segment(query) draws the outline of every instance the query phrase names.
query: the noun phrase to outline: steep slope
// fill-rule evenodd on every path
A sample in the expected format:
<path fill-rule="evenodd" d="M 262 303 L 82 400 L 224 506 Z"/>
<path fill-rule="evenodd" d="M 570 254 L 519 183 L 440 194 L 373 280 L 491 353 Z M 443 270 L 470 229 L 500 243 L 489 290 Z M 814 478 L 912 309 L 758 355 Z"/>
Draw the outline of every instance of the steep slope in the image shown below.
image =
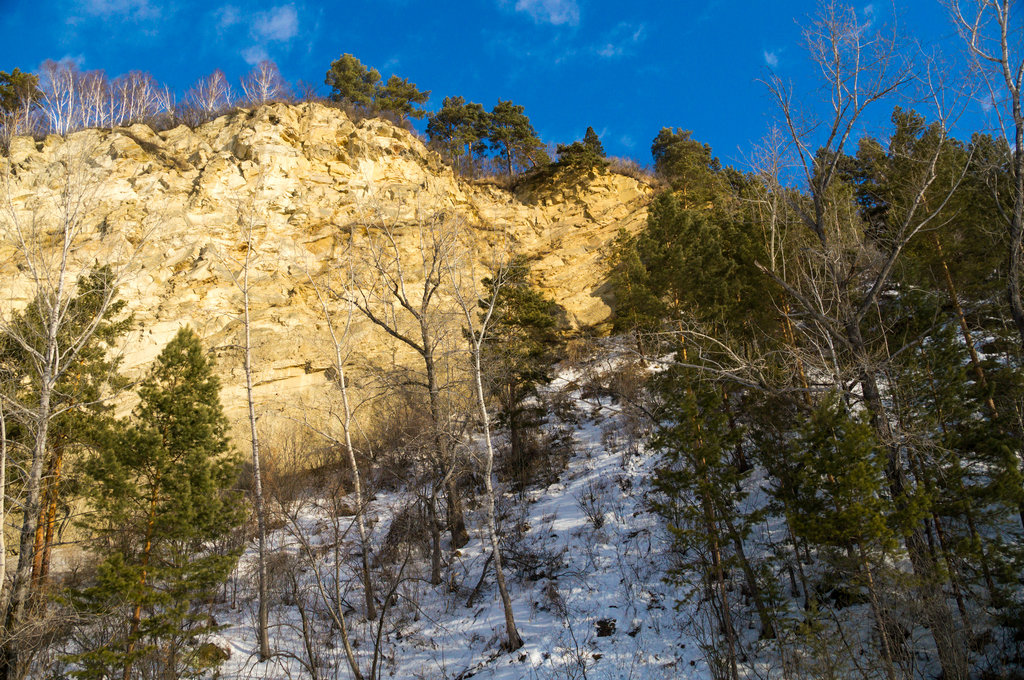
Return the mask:
<path fill-rule="evenodd" d="M 623 679 L 712 678 L 701 653 L 700 642 L 686 626 L 700 617 L 694 606 L 676 604 L 683 593 L 663 580 L 673 559 L 670 533 L 648 503 L 658 456 L 631 438 L 621 404 L 608 397 L 585 396 L 622 363 L 624 351 L 612 341 L 581 366 L 563 368 L 546 393 L 559 394 L 565 408 L 545 426 L 559 435 L 569 453 L 562 468 L 546 484 L 502 496 L 499 507 L 512 602 L 524 646 L 510 654 L 501 652 L 504 620 L 482 522 L 482 507 L 470 512 L 471 542 L 448 556 L 444 585 L 431 588 L 424 577 L 428 568 L 423 558 L 401 559 L 402 551 L 390 546 L 395 527 L 410 506 L 408 494 L 390 491 L 377 492 L 367 509 L 375 555 L 382 555 L 381 581 L 396 586 L 381 638 L 377 640 L 378 621 L 366 621 L 350 603 L 358 602 L 357 540 L 349 511 L 335 512 L 337 501 L 313 490 L 280 507 L 282 528 L 271 536 L 274 556 L 273 660 L 259 662 L 252 631 L 254 547 L 249 546 L 229 587 L 232 599 L 215 609 L 215 618 L 226 627 L 213 641 L 229 656 L 221 671 L 223 678 L 350 677 L 343 645 L 321 603 L 333 597 L 335 579 L 341 577 L 341 605 L 348 613 L 347 625 L 360 667 L 367 678 L 378 647 L 381 678 L 540 680 L 576 678 Z M 342 498 L 341 507 L 351 507 L 351 495 Z"/>
<path fill-rule="evenodd" d="M 239 313 L 241 296 L 231 277 L 244 250 L 242 228 L 251 222 L 255 236 L 252 301 L 257 395 L 264 403 L 293 403 L 323 388 L 330 355 L 316 297 L 309 291 L 309 276 L 335 263 L 345 247 L 350 227 L 388 218 L 398 225 L 401 251 L 413 256 L 416 246 L 413 224 L 424 215 L 444 210 L 490 243 L 506 235 L 517 251 L 533 260 L 536 282 L 567 309 L 575 325 L 595 325 L 607 319 L 610 310 L 602 295 L 602 250 L 621 228 L 634 232 L 644 222 L 651 188 L 621 175 L 595 173 L 585 182 L 553 189 L 534 189 L 520 197 L 490 184 L 471 184 L 460 179 L 412 134 L 380 119 L 353 123 L 342 111 L 310 102 L 297 106 L 278 104 L 232 113 L 193 130 L 182 126 L 158 134 L 142 124 L 111 131 L 90 130 L 37 143 L 27 137 L 13 140 L 8 158 L 0 160 L 1 204 L 24 224 L 46 222 L 51 235 L 59 232 L 69 195 L 79 208 L 87 237 L 74 254 L 79 263 L 101 263 L 110 259 L 128 264 L 128 277 L 121 291 L 139 326 L 126 343 L 124 367 L 137 375 L 182 324 L 192 325 L 217 352 L 229 414 L 238 415 L 243 411 Z M 19 267 L 13 242 L 0 242 L 0 275 L 5 293 L 0 304 L 7 309 L 24 305 L 31 292 L 26 271 Z M 380 332 L 359 321 L 350 336 L 363 361 L 373 362 L 391 351 Z"/>

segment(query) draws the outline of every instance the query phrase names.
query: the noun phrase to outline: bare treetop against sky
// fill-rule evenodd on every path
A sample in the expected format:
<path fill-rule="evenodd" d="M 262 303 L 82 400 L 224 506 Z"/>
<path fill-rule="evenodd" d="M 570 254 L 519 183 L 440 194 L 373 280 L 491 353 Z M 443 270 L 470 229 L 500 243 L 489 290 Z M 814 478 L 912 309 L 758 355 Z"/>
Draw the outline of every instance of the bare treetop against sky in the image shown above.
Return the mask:
<path fill-rule="evenodd" d="M 811 67 L 801 44 L 799 27 L 816 8 L 812 0 L 757 1 L 753 0 L 468 0 L 335 0 L 331 2 L 103 0 L 0 0 L 0 70 L 36 70 L 44 59 L 70 58 L 84 69 L 104 69 L 110 77 L 138 68 L 181 92 L 200 77 L 220 67 L 237 87 L 238 78 L 260 59 L 274 59 L 289 82 L 301 80 L 322 88 L 325 70 L 341 53 L 352 53 L 386 77 L 394 72 L 433 92 L 428 108 L 436 110 L 444 96 L 458 95 L 491 107 L 499 97 L 522 103 L 545 142 L 567 142 L 581 138 L 588 125 L 595 128 L 609 153 L 648 162 L 650 141 L 664 125 L 689 129 L 727 162 L 741 165 L 753 142 L 765 134 L 776 112 L 761 80 L 771 68 L 784 78 L 813 87 Z M 939 0 L 915 0 L 907 2 L 854 3 L 864 24 L 899 23 L 903 32 L 929 49 L 946 49 L 949 59 L 959 59 L 962 48 Z M 971 104 L 967 129 L 984 127 L 982 106 Z"/>

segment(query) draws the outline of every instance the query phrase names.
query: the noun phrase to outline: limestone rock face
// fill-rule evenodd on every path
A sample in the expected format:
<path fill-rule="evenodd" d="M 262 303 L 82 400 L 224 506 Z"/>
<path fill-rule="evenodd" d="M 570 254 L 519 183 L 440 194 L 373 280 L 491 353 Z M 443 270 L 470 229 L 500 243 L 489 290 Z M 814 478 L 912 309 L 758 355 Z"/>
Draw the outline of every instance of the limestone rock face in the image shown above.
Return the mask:
<path fill-rule="evenodd" d="M 604 294 L 605 248 L 622 228 L 633 233 L 644 224 L 652 188 L 629 177 L 597 172 L 579 183 L 541 184 L 512 193 L 492 184 L 463 182 L 412 133 L 376 118 L 355 123 L 339 110 L 312 102 L 298 105 L 277 104 L 232 113 L 193 130 L 183 126 L 158 133 L 141 124 L 109 131 L 90 130 L 37 142 L 27 138 L 13 139 L 8 157 L 0 159 L 0 238 L 0 276 L 5 294 L 0 301 L 4 315 L 28 302 L 32 289 L 28 272 L 11 237 L 11 225 L 40 229 L 54 248 L 70 227 L 76 240 L 71 256 L 80 271 L 105 261 L 124 266 L 126 275 L 120 290 L 138 325 L 126 342 L 123 365 L 128 374 L 140 374 L 181 325 L 192 325 L 217 355 L 226 409 L 235 418 L 245 411 L 241 342 L 241 293 L 235 282 L 245 255 L 243 232 L 251 225 L 254 245 L 251 255 L 251 306 L 257 397 L 266 403 L 298 404 L 329 387 L 325 372 L 335 356 L 311 280 L 329 268 L 348 265 L 352 277 L 366 264 L 351 236 L 383 220 L 394 225 L 403 257 L 417 256 L 417 222 L 442 212 L 483 245 L 509 244 L 532 261 L 537 285 L 567 309 L 572 324 L 590 326 L 603 324 L 611 312 Z M 371 362 L 397 350 L 376 328 L 356 317 L 347 341 L 359 361 Z M 475 248 L 478 263 L 487 248 Z"/>

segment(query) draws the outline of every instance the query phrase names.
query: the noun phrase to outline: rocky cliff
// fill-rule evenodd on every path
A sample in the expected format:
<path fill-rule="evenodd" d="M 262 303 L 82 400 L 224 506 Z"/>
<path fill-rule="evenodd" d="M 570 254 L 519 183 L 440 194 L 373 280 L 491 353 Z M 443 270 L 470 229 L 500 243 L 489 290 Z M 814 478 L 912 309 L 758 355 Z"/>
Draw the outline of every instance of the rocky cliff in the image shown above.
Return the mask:
<path fill-rule="evenodd" d="M 143 125 L 109 131 L 85 131 L 40 142 L 16 137 L 6 159 L 0 158 L 6 227 L 15 219 L 26 228 L 40 223 L 53 240 L 71 218 L 84 229 L 73 256 L 83 266 L 111 260 L 128 267 L 121 293 L 138 324 L 124 348 L 124 369 L 138 375 L 181 325 L 191 324 L 217 352 L 227 411 L 237 418 L 244 410 L 239 289 L 232 278 L 245 252 L 243 230 L 252 225 L 251 300 L 257 395 L 265 404 L 295 404 L 323 388 L 331 357 L 316 295 L 310 294 L 310 275 L 353 253 L 345 247 L 351 227 L 385 217 L 396 223 L 403 253 L 415 254 L 415 221 L 442 210 L 486 242 L 504 238 L 532 262 L 535 282 L 566 309 L 577 326 L 601 325 L 611 312 L 601 290 L 604 284 L 603 250 L 620 229 L 635 231 L 644 223 L 651 188 L 632 178 L 598 171 L 573 182 L 536 182 L 517 191 L 461 180 L 412 133 L 376 118 L 354 123 L 342 111 L 311 102 L 295 106 L 279 104 L 229 114 L 193 130 L 184 126 L 158 133 Z M 0 278 L 5 292 L 1 303 L 7 311 L 27 303 L 31 287 L 8 231 L 0 245 Z M 370 361 L 391 350 L 380 332 L 360 320 L 348 338 L 362 360 Z"/>

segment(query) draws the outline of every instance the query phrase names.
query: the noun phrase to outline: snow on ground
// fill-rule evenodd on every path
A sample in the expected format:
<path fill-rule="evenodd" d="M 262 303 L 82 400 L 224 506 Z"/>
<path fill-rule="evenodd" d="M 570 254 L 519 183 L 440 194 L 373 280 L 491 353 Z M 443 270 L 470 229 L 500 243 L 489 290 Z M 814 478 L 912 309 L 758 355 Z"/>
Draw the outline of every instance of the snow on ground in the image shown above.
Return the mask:
<path fill-rule="evenodd" d="M 579 371 L 564 370 L 549 388 L 565 392 L 575 406 L 569 423 L 549 422 L 549 427 L 571 427 L 573 454 L 555 484 L 507 495 L 501 500 L 503 532 L 510 540 L 505 559 L 515 616 L 525 646 L 511 654 L 500 651 L 505 625 L 491 565 L 480 593 L 467 605 L 489 553 L 481 507 L 467 509 L 472 541 L 449 559 L 441 586 L 428 585 L 429 565 L 423 556 L 410 561 L 397 579 L 398 563 L 378 580 L 379 600 L 391 584 L 398 582 L 381 643 L 380 678 L 563 678 L 608 679 L 708 677 L 697 643 L 683 632 L 691 612 L 674 608 L 678 593 L 662 580 L 669 561 L 669 538 L 658 517 L 646 505 L 655 459 L 640 448 L 626 446 L 617 432 L 619 415 L 610 399 L 583 398 Z M 290 590 L 287 582 L 272 611 L 272 644 L 280 656 L 261 664 L 255 655 L 252 571 L 256 550 L 251 546 L 243 557 L 227 604 L 216 615 L 227 626 L 214 642 L 231 652 L 221 671 L 224 678 L 352 677 L 339 638 L 322 610 L 321 588 L 329 597 L 334 587 L 335 547 L 342 551 L 340 573 L 348 625 L 364 677 L 370 677 L 376 626 L 363 620 L 355 549 L 357 534 L 350 517 L 334 518 L 324 499 L 305 499 L 290 507 L 294 520 L 274 533 L 271 542 L 280 562 L 301 564 Z M 375 548 L 379 550 L 402 503 L 408 503 L 409 494 L 379 493 L 370 506 Z M 314 674 L 309 668 L 310 650 L 320 660 Z M 297 536 L 307 536 L 305 548 Z"/>

